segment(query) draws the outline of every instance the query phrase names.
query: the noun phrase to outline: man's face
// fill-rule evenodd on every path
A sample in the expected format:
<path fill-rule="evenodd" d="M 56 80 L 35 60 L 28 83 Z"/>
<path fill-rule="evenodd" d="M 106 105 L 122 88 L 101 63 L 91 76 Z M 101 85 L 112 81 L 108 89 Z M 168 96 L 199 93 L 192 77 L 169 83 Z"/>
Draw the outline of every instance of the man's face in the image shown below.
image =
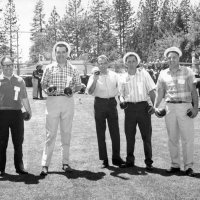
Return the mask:
<path fill-rule="evenodd" d="M 3 61 L 2 65 L 3 64 L 2 66 L 3 74 L 8 77 L 11 77 L 13 73 L 14 67 L 13 62 L 8 58 L 7 58 Z"/>
<path fill-rule="evenodd" d="M 173 52 L 169 52 L 167 56 L 168 63 L 170 67 L 180 66 L 179 65 L 179 55 L 177 53 Z"/>
<path fill-rule="evenodd" d="M 56 47 L 56 59 L 59 64 L 64 64 L 66 61 L 68 55 L 66 54 L 68 53 L 66 49 L 66 47 Z"/>
<path fill-rule="evenodd" d="M 137 58 L 134 56 L 129 56 L 126 60 L 126 64 L 128 67 L 129 68 L 136 68 L 138 64 Z"/>
<path fill-rule="evenodd" d="M 107 60 L 103 58 L 99 58 L 98 60 L 98 64 L 100 71 L 106 70 L 108 67 L 108 61 Z"/>

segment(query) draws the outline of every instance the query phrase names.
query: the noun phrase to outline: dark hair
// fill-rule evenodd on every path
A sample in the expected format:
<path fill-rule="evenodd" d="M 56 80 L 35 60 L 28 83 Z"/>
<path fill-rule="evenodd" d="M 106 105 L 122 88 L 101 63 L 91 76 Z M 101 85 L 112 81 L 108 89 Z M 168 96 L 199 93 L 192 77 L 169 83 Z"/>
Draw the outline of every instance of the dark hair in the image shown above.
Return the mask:
<path fill-rule="evenodd" d="M 11 60 L 12 63 L 14 63 L 14 58 L 13 58 L 9 56 L 3 56 L 1 59 L 0 63 L 3 67 L 4 66 L 3 63 L 4 62 L 6 58 L 10 60 Z"/>
<path fill-rule="evenodd" d="M 136 59 L 138 63 L 138 60 L 136 56 L 132 54 L 131 54 L 127 56 L 125 60 L 126 63 L 127 61 L 127 59 L 132 56 L 136 58 Z"/>
<path fill-rule="evenodd" d="M 65 47 L 66 48 L 66 52 L 68 52 L 69 49 L 68 48 L 65 44 L 58 44 L 57 46 L 56 44 L 55 51 L 56 52 L 57 47 Z"/>

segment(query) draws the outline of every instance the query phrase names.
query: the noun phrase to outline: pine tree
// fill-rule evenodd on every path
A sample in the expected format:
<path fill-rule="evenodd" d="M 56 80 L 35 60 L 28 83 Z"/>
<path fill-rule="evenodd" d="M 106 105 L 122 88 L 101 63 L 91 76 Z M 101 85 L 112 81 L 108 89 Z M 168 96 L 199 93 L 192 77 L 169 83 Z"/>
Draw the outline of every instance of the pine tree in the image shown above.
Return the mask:
<path fill-rule="evenodd" d="M 122 54 L 125 50 L 126 36 L 128 31 L 128 27 L 130 20 L 130 18 L 132 14 L 131 5 L 129 1 L 125 0 L 114 0 L 113 2 L 115 14 L 116 28 L 116 30 L 118 34 L 119 39 L 119 43 L 120 53 Z"/>
<path fill-rule="evenodd" d="M 16 34 L 18 30 L 18 26 L 17 23 L 18 21 L 15 8 L 15 4 L 14 4 L 13 0 L 8 0 L 8 3 L 6 5 L 6 9 L 4 15 L 4 21 L 5 35 L 7 39 L 8 37 L 9 43 L 9 53 L 11 57 L 13 56 L 15 52 L 16 42 Z"/>
<path fill-rule="evenodd" d="M 44 17 L 45 17 L 43 6 L 44 4 L 42 0 L 38 0 L 35 7 L 33 20 L 31 32 L 31 38 L 30 38 L 33 42 L 33 44 L 31 48 L 30 49 L 30 57 L 32 58 L 33 62 L 38 62 L 39 58 L 39 54 L 44 54 L 46 51 L 46 42 L 45 31 L 46 33 L 45 27 L 46 29 L 45 22 Z"/>

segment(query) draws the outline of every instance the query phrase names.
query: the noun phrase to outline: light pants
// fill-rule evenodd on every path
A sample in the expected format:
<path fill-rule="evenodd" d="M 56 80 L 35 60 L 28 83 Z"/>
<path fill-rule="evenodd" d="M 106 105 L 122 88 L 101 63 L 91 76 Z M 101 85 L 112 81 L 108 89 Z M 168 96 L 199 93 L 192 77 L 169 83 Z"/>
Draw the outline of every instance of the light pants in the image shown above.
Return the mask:
<path fill-rule="evenodd" d="M 180 146 L 179 141 L 181 137 L 182 148 L 184 168 L 184 170 L 187 170 L 188 168 L 192 168 L 193 164 L 193 159 L 194 137 L 194 128 L 193 119 L 188 117 L 186 114 L 188 109 L 192 107 L 191 103 L 179 103 L 175 104 L 171 103 L 167 103 L 166 106 L 167 114 L 165 118 L 168 135 L 168 143 L 171 159 L 171 167 L 179 168 L 180 166 Z"/>
<path fill-rule="evenodd" d="M 46 107 L 46 138 L 45 145 L 42 158 L 42 166 L 49 166 L 52 156 L 56 140 L 58 126 L 60 123 L 61 144 L 62 165 L 63 164 L 68 164 L 69 162 L 69 153 L 71 134 L 73 117 L 74 115 L 74 101 L 73 97 L 57 96 L 50 96 L 47 98 Z"/>
<path fill-rule="evenodd" d="M 32 82 L 33 88 L 32 94 L 33 98 L 38 98 L 38 79 L 34 78 L 32 78 Z"/>

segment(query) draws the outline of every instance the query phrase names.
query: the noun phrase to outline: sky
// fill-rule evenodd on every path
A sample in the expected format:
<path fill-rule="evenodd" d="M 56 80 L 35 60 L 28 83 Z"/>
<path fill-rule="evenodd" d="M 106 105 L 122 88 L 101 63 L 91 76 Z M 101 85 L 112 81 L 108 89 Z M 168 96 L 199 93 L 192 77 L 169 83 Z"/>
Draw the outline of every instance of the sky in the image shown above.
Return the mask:
<path fill-rule="evenodd" d="M 23 62 L 27 61 L 29 58 L 29 49 L 31 45 L 30 37 L 30 33 L 26 33 L 24 32 L 29 32 L 31 28 L 31 24 L 33 20 L 34 13 L 33 12 L 35 8 L 36 2 L 39 0 L 14 0 L 16 11 L 18 18 L 20 26 L 20 29 L 21 33 L 19 33 L 19 50 L 22 63 Z M 54 6 L 56 6 L 56 9 L 62 19 L 62 17 L 65 12 L 66 5 L 68 1 L 69 0 L 43 0 L 44 4 L 45 21 L 48 21 L 49 18 Z M 133 8 L 137 10 L 140 0 L 131 0 Z M 92 0 L 82 0 L 82 6 L 86 8 L 89 6 Z M 8 0 L 0 0 L 0 9 L 4 9 L 6 4 Z M 200 1 L 200 0 L 191 0 L 191 3 L 196 3 Z M 0 18 L 1 16 L 3 12 L 1 12 L 0 14 Z"/>

